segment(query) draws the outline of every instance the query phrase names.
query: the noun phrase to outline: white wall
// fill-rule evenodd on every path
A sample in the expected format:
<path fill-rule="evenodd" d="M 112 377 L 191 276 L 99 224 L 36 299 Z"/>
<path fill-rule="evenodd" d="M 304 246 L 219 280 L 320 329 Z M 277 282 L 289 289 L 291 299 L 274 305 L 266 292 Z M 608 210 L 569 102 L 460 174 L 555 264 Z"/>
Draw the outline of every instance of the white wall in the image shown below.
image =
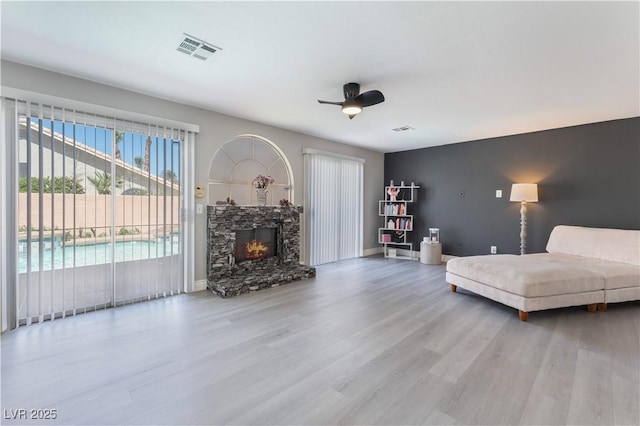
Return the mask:
<path fill-rule="evenodd" d="M 113 87 L 7 61 L 1 61 L 1 85 L 5 86 L 143 114 L 200 125 L 200 132 L 197 137 L 195 152 L 195 183 L 207 187 L 210 162 L 219 147 L 241 134 L 254 134 L 262 136 L 276 143 L 286 155 L 293 169 L 295 185 L 295 204 L 302 204 L 304 199 L 304 174 L 302 148 L 311 148 L 348 155 L 365 159 L 364 178 L 364 249 L 377 248 L 376 235 L 380 220 L 377 213 L 377 201 L 382 195 L 384 183 L 384 155 L 379 152 L 367 150 L 250 121 Z M 195 260 L 195 281 L 206 280 L 206 215 L 196 215 Z M 305 253 L 307 244 L 303 242 Z"/>

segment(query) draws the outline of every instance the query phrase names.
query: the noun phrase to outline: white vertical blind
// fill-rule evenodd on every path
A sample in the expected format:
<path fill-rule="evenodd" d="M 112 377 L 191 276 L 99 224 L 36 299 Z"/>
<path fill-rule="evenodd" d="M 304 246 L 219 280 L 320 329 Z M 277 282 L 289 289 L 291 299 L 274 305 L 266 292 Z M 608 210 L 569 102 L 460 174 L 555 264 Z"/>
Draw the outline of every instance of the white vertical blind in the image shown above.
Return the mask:
<path fill-rule="evenodd" d="M 363 161 L 358 159 L 350 159 L 343 156 L 335 156 L 312 150 L 305 150 L 306 212 L 307 221 L 306 232 L 309 250 L 309 264 L 318 265 L 362 256 L 363 238 L 363 200 Z"/>
<path fill-rule="evenodd" d="M 183 157 L 183 146 L 193 144 L 195 133 L 185 128 L 149 124 L 25 101 L 2 98 L 4 124 L 10 128 L 3 132 L 3 143 L 14 149 L 6 149 L 2 164 L 11 166 L 14 175 L 3 173 L 3 179 L 12 186 L 4 189 L 3 200 L 10 199 L 12 206 L 2 224 L 14 228 L 11 244 L 16 249 L 8 267 L 2 267 L 3 313 L 8 312 L 2 324 L 13 327 L 137 301 L 180 293 L 185 289 L 183 213 L 185 205 L 181 183 L 189 178 Z"/>
<path fill-rule="evenodd" d="M 16 274 L 17 232 L 14 219 L 16 215 L 15 208 L 17 195 L 13 189 L 17 184 L 17 172 L 14 160 L 17 146 L 6 142 L 16 140 L 17 120 L 13 105 L 0 101 L 1 112 L 0 117 L 0 137 L 2 141 L 0 145 L 0 263 L 0 328 L 2 332 L 16 327 L 16 318 L 14 314 L 16 306 L 15 287 L 8 284 L 14 282 Z"/>

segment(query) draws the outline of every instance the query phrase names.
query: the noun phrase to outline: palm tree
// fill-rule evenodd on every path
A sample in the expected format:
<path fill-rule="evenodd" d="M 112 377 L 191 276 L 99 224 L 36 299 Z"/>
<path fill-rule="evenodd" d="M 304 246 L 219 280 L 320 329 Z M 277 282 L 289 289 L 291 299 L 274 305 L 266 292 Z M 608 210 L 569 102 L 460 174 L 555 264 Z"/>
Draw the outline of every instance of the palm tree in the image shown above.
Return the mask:
<path fill-rule="evenodd" d="M 144 171 L 149 172 L 150 170 L 150 151 L 152 143 L 151 137 L 149 135 L 146 140 L 145 146 L 144 165 Z"/>
<path fill-rule="evenodd" d="M 121 153 L 119 147 L 119 143 L 122 142 L 122 141 L 124 137 L 124 133 L 116 130 L 114 135 L 115 139 L 115 158 L 119 160 L 121 159 Z"/>
<path fill-rule="evenodd" d="M 111 194 L 111 187 L 112 181 L 110 173 L 97 171 L 95 173 L 95 177 L 87 177 L 87 178 L 95 188 L 97 193 L 103 195 L 107 195 Z M 123 181 L 122 177 L 118 177 L 114 187 L 119 188 L 123 188 Z"/>
<path fill-rule="evenodd" d="M 142 169 L 143 167 L 143 158 L 139 156 L 136 156 L 134 159 L 134 161 L 136 165 L 139 169 Z"/>
<path fill-rule="evenodd" d="M 177 181 L 178 178 L 177 177 L 176 173 L 171 170 L 165 170 L 163 173 L 163 177 L 167 180 Z"/>

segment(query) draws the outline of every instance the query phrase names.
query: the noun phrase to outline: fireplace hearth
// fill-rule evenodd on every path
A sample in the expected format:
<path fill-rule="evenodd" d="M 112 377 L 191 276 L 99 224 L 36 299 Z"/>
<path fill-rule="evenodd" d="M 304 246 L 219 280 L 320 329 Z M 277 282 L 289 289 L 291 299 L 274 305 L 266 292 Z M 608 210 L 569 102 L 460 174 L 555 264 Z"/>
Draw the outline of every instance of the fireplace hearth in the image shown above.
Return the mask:
<path fill-rule="evenodd" d="M 208 269 L 208 289 L 224 298 L 279 285 L 315 276 L 315 268 L 300 264 L 300 216 L 302 212 L 302 206 L 217 206 L 208 206 L 208 245 L 207 249 Z"/>

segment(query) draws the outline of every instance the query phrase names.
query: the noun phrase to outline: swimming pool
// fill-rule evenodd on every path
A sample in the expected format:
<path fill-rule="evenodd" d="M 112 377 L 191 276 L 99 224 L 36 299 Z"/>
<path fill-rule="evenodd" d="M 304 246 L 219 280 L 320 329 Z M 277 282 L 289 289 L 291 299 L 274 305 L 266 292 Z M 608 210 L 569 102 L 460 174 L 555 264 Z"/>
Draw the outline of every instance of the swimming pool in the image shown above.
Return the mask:
<path fill-rule="evenodd" d="M 87 245 L 69 245 L 63 246 L 61 242 L 48 243 L 45 241 L 43 253 L 42 268 L 40 267 L 38 242 L 32 242 L 31 255 L 31 271 L 59 269 L 93 265 L 111 263 L 111 243 L 107 243 Z M 171 238 L 165 238 L 149 241 L 121 241 L 115 242 L 115 262 L 121 262 L 155 258 L 180 254 L 180 245 L 178 236 Z M 19 273 L 27 273 L 27 247 L 26 242 L 21 241 L 19 245 Z"/>

